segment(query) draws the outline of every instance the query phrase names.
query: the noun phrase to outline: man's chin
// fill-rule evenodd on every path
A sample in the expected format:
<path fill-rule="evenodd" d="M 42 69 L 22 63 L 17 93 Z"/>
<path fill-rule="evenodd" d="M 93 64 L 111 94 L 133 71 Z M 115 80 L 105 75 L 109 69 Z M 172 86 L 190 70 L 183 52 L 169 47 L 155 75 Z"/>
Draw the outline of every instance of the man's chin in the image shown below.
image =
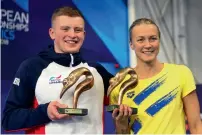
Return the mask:
<path fill-rule="evenodd" d="M 68 49 L 64 52 L 68 53 L 72 53 L 70 54 L 77 53 L 79 52 L 79 49 Z"/>

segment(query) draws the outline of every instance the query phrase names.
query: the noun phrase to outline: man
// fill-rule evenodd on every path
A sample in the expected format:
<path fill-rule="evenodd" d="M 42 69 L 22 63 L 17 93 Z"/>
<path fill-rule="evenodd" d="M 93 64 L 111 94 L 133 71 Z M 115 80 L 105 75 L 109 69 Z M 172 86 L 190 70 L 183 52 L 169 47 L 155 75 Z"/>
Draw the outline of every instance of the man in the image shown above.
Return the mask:
<path fill-rule="evenodd" d="M 83 60 L 79 52 L 85 38 L 84 19 L 78 10 L 68 7 L 63 7 L 55 10 L 52 16 L 52 28 L 49 29 L 49 35 L 54 42 L 54 46 L 49 46 L 49 48 L 41 52 L 35 57 L 25 60 L 20 66 L 15 76 L 15 78 L 8 96 L 3 114 L 2 124 L 5 130 L 17 130 L 22 129 L 31 134 L 51 134 L 55 133 L 60 134 L 85 134 L 89 133 L 98 134 L 103 133 L 103 106 L 104 90 L 107 90 L 109 79 L 113 76 L 105 70 L 101 65 L 88 63 Z M 72 100 L 74 91 L 76 84 L 69 89 L 64 95 L 65 105 L 58 101 L 61 90 L 63 86 L 62 84 L 62 80 L 67 77 L 70 72 L 81 67 L 85 67 L 90 70 L 94 77 L 94 86 L 89 90 L 84 92 L 80 97 L 78 103 L 78 107 L 84 108 L 88 109 L 88 116 L 70 116 L 66 114 L 59 114 L 57 110 L 59 108 L 72 107 Z"/>
<path fill-rule="evenodd" d="M 116 124 L 117 133 L 149 134 L 186 134 L 185 123 L 185 115 L 188 121 L 190 132 L 193 134 L 202 134 L 202 122 L 200 118 L 200 109 L 198 100 L 195 89 L 196 88 L 193 76 L 189 68 L 183 65 L 172 64 L 166 63 L 162 63 L 158 60 L 157 56 L 159 52 L 160 44 L 160 31 L 157 25 L 150 19 L 144 18 L 140 18 L 133 22 L 130 28 L 130 47 L 134 50 L 137 57 L 137 64 L 134 69 L 138 76 L 138 82 L 137 86 L 133 89 L 130 90 L 124 95 L 122 103 L 125 105 L 121 105 L 119 110 L 118 109 L 114 110 L 113 114 Z M 118 95 L 121 84 L 110 94 L 110 104 L 115 104 L 114 97 L 118 97 Z M 127 106 L 138 108 L 138 115 L 131 115 L 131 109 Z M 124 81 L 129 78 L 127 75 Z M 119 111 L 118 117 L 116 114 Z M 126 96 L 130 94 L 131 96 Z M 128 120 L 129 116 L 131 118 Z"/>

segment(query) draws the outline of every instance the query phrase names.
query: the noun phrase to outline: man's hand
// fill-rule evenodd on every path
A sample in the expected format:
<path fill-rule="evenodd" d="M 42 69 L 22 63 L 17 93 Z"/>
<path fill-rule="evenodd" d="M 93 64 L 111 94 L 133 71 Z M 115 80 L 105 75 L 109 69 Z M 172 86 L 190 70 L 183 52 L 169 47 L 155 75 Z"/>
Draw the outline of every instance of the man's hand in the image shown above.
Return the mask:
<path fill-rule="evenodd" d="M 54 101 L 50 102 L 47 109 L 48 116 L 52 121 L 68 118 L 69 118 L 71 117 L 67 114 L 59 114 L 57 108 L 67 108 L 68 106 L 64 104 L 62 104 L 57 101 Z"/>
<path fill-rule="evenodd" d="M 116 128 L 116 132 L 119 134 L 129 134 L 130 130 L 129 132 L 128 121 L 129 118 L 132 114 L 132 109 L 126 105 L 122 105 L 124 104 L 120 105 L 119 109 L 116 108 L 116 110 L 115 108 L 112 114 L 113 119 L 115 120 Z"/>

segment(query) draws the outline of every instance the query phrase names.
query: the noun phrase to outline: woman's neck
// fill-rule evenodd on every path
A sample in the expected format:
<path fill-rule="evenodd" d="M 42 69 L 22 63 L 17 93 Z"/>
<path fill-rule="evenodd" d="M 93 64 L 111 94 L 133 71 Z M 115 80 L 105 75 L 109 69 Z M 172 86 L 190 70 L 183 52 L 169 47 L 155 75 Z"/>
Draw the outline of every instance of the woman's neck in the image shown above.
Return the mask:
<path fill-rule="evenodd" d="M 139 79 L 145 79 L 150 78 L 154 76 L 160 72 L 161 72 L 162 68 L 163 70 L 164 65 L 165 64 L 161 63 L 157 60 L 156 61 L 152 63 L 138 62 L 136 68 L 135 66 L 135 71 L 137 72 Z"/>

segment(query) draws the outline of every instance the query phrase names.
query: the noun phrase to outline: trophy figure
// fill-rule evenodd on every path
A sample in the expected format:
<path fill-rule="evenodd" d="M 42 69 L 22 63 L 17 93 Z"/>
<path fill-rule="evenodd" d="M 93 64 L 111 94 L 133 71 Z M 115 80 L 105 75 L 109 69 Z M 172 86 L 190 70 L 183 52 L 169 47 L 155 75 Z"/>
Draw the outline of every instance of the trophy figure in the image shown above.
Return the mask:
<path fill-rule="evenodd" d="M 74 115 L 83 116 L 88 114 L 88 109 L 82 108 L 77 108 L 78 99 L 82 92 L 86 91 L 92 88 L 94 84 L 94 78 L 92 74 L 89 69 L 85 68 L 86 67 L 83 67 L 76 69 L 70 73 L 68 77 L 63 80 L 63 86 L 62 90 L 60 94 L 60 99 L 61 99 L 66 91 L 77 82 L 78 79 L 83 75 L 85 75 L 85 80 L 78 84 L 75 89 L 73 99 L 73 108 L 58 108 L 58 112 L 61 114 L 65 114 Z"/>
<path fill-rule="evenodd" d="M 116 77 L 111 78 L 109 82 L 110 84 L 110 85 L 107 92 L 107 96 L 110 96 L 110 94 L 114 89 L 117 86 L 123 81 L 127 74 L 131 75 L 130 76 L 130 78 L 124 82 L 122 84 L 119 91 L 118 101 L 116 105 L 110 105 L 106 107 L 106 111 L 113 112 L 113 110 L 116 108 L 120 108 L 118 107 L 122 104 L 122 100 L 125 93 L 129 90 L 136 87 L 138 81 L 138 77 L 134 69 L 132 68 L 123 68 L 125 69 L 121 69 L 115 76 Z M 137 114 L 137 108 L 132 108 L 132 114 Z"/>

